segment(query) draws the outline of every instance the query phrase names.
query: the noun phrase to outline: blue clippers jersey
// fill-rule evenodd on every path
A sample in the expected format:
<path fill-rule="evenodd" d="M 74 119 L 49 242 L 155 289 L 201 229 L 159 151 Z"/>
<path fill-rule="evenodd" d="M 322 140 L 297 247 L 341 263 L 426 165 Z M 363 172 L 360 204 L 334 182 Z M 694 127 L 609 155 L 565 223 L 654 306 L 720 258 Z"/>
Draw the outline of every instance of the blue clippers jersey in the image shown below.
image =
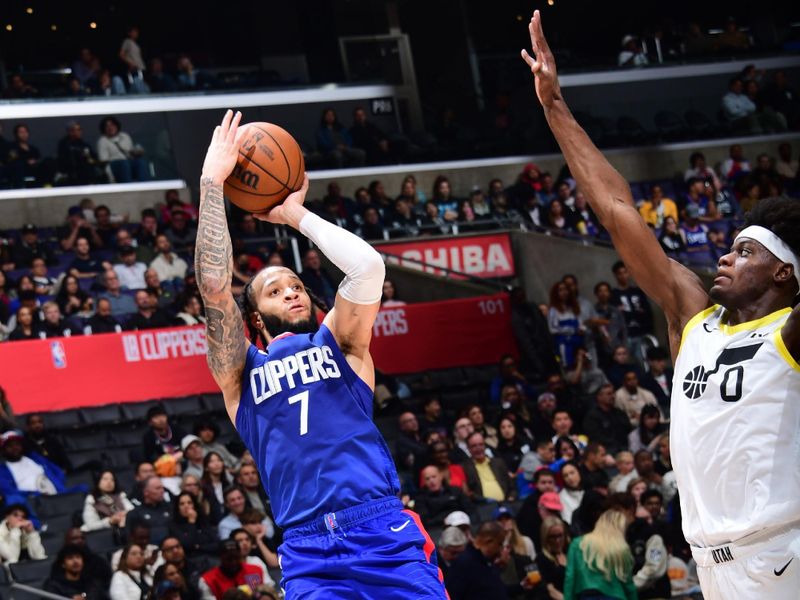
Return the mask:
<path fill-rule="evenodd" d="M 399 483 L 393 460 L 385 441 L 372 420 L 373 393 L 349 366 L 329 329 L 323 324 L 315 334 L 290 335 L 273 340 L 266 353 L 252 346 L 248 349 L 242 385 L 242 394 L 236 417 L 236 428 L 258 465 L 262 480 L 270 498 L 276 522 L 283 527 L 290 527 L 326 513 L 397 494 Z"/>

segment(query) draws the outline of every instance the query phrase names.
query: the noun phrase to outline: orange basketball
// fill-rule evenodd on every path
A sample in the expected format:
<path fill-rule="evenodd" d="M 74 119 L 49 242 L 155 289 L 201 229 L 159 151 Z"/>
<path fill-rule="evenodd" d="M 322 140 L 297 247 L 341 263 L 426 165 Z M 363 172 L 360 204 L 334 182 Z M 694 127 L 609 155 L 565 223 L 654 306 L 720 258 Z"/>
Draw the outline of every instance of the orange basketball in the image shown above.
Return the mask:
<path fill-rule="evenodd" d="M 245 124 L 240 126 L 246 129 L 239 148 L 239 158 L 233 171 L 224 184 L 224 194 L 232 203 L 249 212 L 262 212 L 280 203 L 291 193 L 298 190 L 302 186 L 305 170 L 303 154 L 297 142 L 288 132 L 274 124 L 262 122 Z"/>

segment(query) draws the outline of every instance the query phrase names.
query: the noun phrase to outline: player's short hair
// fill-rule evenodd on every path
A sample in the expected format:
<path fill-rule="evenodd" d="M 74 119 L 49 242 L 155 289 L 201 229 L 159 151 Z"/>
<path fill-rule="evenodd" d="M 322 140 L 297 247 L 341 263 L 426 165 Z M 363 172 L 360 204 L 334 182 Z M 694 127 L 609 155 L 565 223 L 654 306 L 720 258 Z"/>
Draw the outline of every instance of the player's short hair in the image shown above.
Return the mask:
<path fill-rule="evenodd" d="M 646 500 L 653 497 L 657 497 L 663 505 L 664 500 L 663 495 L 659 490 L 655 489 L 647 489 L 640 497 L 640 503 L 644 504 Z"/>
<path fill-rule="evenodd" d="M 770 230 L 789 246 L 795 255 L 800 256 L 800 202 L 795 199 L 784 197 L 765 198 L 756 204 L 746 217 L 745 226 L 755 225 L 764 227 Z"/>

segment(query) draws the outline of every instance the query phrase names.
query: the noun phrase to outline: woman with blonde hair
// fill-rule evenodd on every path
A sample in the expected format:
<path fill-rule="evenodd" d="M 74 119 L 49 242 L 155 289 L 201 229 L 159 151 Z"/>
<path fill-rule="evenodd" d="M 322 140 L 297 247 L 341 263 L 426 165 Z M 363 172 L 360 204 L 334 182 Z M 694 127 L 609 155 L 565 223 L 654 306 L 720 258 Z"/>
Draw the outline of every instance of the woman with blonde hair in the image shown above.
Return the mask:
<path fill-rule="evenodd" d="M 633 558 L 625 537 L 625 530 L 628 524 L 628 517 L 622 512 L 615 510 L 609 510 L 601 514 L 592 532 L 577 538 L 570 545 L 567 557 L 567 564 L 563 595 L 566 600 L 634 600 L 638 598 L 637 591 L 632 578 Z"/>
<path fill-rule="evenodd" d="M 531 562 L 536 560 L 536 551 L 533 542 L 529 537 L 522 534 L 519 530 L 512 510 L 506 506 L 500 506 L 495 513 L 495 518 L 501 525 L 506 533 L 506 542 L 509 546 L 513 554 L 530 559 Z"/>
<path fill-rule="evenodd" d="M 542 551 L 537 561 L 550 600 L 564 600 L 563 593 L 567 562 L 567 549 L 569 545 L 569 535 L 565 522 L 556 517 L 547 517 L 543 522 L 541 528 L 541 547 Z"/>

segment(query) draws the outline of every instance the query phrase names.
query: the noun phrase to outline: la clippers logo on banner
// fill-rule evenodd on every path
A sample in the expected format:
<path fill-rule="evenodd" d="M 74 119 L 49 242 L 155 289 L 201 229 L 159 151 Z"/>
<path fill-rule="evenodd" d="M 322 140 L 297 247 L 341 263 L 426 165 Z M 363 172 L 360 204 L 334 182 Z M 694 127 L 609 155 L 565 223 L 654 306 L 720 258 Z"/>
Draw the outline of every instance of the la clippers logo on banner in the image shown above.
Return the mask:
<path fill-rule="evenodd" d="M 420 241 L 401 243 L 390 243 L 374 244 L 377 250 L 389 255 L 388 261 L 402 266 L 435 274 L 443 274 L 442 268 L 478 277 L 507 277 L 514 276 L 515 270 L 509 234 L 494 234 L 441 239 L 431 238 Z"/>

